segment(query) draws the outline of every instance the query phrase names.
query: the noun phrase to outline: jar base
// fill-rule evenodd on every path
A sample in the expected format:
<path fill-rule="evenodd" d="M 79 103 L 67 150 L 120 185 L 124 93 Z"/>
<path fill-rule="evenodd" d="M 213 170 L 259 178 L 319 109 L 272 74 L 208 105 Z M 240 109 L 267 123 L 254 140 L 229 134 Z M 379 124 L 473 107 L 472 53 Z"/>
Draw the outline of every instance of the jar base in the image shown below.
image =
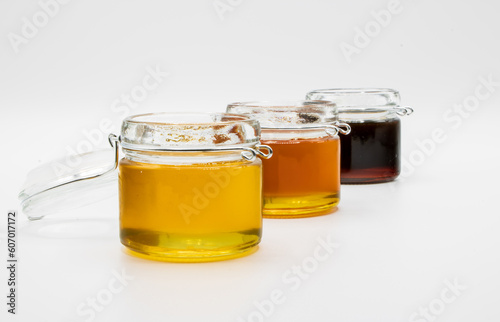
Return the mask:
<path fill-rule="evenodd" d="M 167 254 L 159 253 L 151 253 L 139 252 L 128 247 L 124 247 L 124 252 L 131 256 L 149 260 L 165 262 L 180 263 L 195 263 L 212 262 L 228 260 L 235 259 L 253 254 L 260 248 L 256 245 L 236 253 L 225 254 L 215 253 L 208 253 L 203 256 L 195 257 L 181 257 L 176 255 L 172 256 Z"/>
<path fill-rule="evenodd" d="M 373 168 L 361 169 L 346 171 L 341 171 L 341 184 L 363 184 L 382 183 L 394 181 L 398 177 L 400 172 L 398 169 L 389 167 L 390 168 Z"/>
<path fill-rule="evenodd" d="M 341 184 L 353 185 L 362 184 L 370 184 L 385 183 L 394 181 L 396 178 L 359 178 L 354 179 L 350 178 L 345 180 L 341 180 Z"/>
<path fill-rule="evenodd" d="M 123 237 L 123 235 L 121 240 L 127 254 L 144 259 L 169 262 L 183 262 L 187 263 L 219 261 L 233 259 L 249 255 L 257 251 L 260 240 L 260 234 L 254 231 L 253 234 L 231 233 L 223 233 L 199 236 L 186 236 L 175 234 L 160 234 L 162 233 L 136 235 L 131 238 Z M 156 243 L 151 243 L 151 239 L 156 239 Z M 239 243 L 229 243 L 227 242 L 240 241 Z M 144 243 L 149 240 L 149 244 Z"/>
<path fill-rule="evenodd" d="M 283 219 L 286 218 L 299 218 L 319 216 L 329 214 L 335 211 L 340 200 L 339 194 L 326 194 L 324 195 L 315 195 L 304 197 L 264 197 L 264 201 L 263 218 L 270 218 Z"/>
<path fill-rule="evenodd" d="M 358 178 L 342 178 L 341 180 L 341 184 L 354 184 L 352 185 L 359 184 L 370 184 L 385 183 L 394 181 L 397 177 L 398 176 L 393 176 L 395 177 L 378 177 Z"/>

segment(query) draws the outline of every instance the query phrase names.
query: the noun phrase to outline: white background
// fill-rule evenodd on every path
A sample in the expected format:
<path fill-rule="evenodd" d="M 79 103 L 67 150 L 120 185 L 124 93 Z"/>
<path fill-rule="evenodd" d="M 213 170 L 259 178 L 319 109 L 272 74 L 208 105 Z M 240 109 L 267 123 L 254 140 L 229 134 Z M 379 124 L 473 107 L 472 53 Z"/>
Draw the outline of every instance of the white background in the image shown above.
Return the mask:
<path fill-rule="evenodd" d="M 2 147 L 0 173 L 1 213 L 20 208 L 16 197 L 29 170 L 56 157 L 63 157 L 87 140 L 84 131 L 95 131 L 103 118 L 113 120 L 115 133 L 124 114 L 164 111 L 223 111 L 231 101 L 303 98 L 308 90 L 332 87 L 390 87 L 400 90 L 404 105 L 412 106 L 416 112 L 403 120 L 403 158 L 406 164 L 402 178 L 394 183 L 343 187 L 340 209 L 332 215 L 308 219 L 264 221 L 264 237 L 259 251 L 251 256 L 231 261 L 203 264 L 171 264 L 141 260 L 124 254 L 117 235 L 117 198 L 77 211 L 68 211 L 31 224 L 20 214 L 18 230 L 18 315 L 6 314 L 7 269 L 0 269 L 1 321 L 85 321 L 90 315 L 78 315 L 77 308 L 105 291 L 117 271 L 134 277 L 95 316 L 94 321 L 246 321 L 261 321 L 255 302 L 267 303 L 273 290 L 283 291 L 285 302 L 275 306 L 264 321 L 489 321 L 500 321 L 500 275 L 499 150 L 500 86 L 495 84 L 482 100 L 473 96 L 484 78 L 500 82 L 499 9 L 498 1 L 402 0 L 390 22 L 378 30 L 372 11 L 387 10 L 388 0 L 354 1 L 286 0 L 272 1 L 219 1 L 232 7 L 219 15 L 212 0 L 180 1 L 69 1 L 45 22 L 38 1 L 0 1 L 0 123 Z M 329 237 L 339 245 L 326 261 L 320 262 L 295 290 L 281 278 L 293 267 L 309 260 L 318 244 L 317 239 Z M 130 111 L 111 109 L 121 95 L 129 95 L 147 74 L 148 65 L 169 74 Z M 341 43 L 353 45 L 357 28 L 374 27 L 368 44 L 348 58 L 341 51 Z M 42 19 L 37 34 L 14 47 L 11 41 L 34 16 Z M 440 295 L 448 294 L 446 281 L 456 281 L 464 288 L 444 304 Z M 0 224 L 0 260 L 6 261 L 6 218 Z M 466 102 L 473 110 L 458 114 L 453 107 Z M 444 133 L 445 140 L 429 142 L 435 129 Z M 429 318 L 421 316 L 418 310 L 431 306 Z M 107 142 L 98 139 L 92 148 L 106 148 Z"/>

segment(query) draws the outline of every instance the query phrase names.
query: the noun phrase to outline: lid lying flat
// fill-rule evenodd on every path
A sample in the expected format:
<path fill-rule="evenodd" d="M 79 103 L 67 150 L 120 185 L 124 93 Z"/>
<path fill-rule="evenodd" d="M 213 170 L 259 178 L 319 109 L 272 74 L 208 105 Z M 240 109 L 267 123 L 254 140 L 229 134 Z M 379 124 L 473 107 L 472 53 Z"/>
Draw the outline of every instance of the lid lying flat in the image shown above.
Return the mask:
<path fill-rule="evenodd" d="M 115 171 L 115 155 L 116 151 L 110 148 L 71 157 L 71 164 L 68 163 L 68 157 L 45 164 L 30 171 L 19 195 L 23 212 L 32 220 L 65 210 L 75 209 L 110 197 L 117 192 L 117 171 Z"/>

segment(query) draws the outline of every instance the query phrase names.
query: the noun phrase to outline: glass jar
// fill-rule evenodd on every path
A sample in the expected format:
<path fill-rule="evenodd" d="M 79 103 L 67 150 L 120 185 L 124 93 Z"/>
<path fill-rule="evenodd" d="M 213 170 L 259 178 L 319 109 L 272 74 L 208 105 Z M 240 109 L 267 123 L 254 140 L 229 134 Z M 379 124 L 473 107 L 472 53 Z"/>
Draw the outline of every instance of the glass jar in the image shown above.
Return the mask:
<path fill-rule="evenodd" d="M 26 190 L 31 195 L 23 194 L 23 208 L 28 211 L 34 210 L 33 203 L 41 204 L 55 194 L 64 195 L 75 194 L 76 181 L 93 185 L 107 177 L 118 167 L 120 238 L 128 253 L 150 259 L 179 262 L 199 262 L 229 259 L 250 254 L 256 250 L 262 235 L 262 164 L 258 156 L 269 159 L 273 150 L 260 144 L 260 127 L 257 121 L 246 116 L 223 113 L 204 114 L 200 113 L 159 113 L 131 116 L 122 122 L 121 136 L 109 135 L 110 142 L 115 149 L 115 162 L 112 168 L 104 172 L 87 168 L 72 175 L 72 180 L 61 183 L 61 179 L 57 179 L 58 184 L 37 193 L 31 188 Z M 119 145 L 121 145 L 124 157 L 119 161 Z M 32 214 L 29 218 L 36 219 L 40 218 Z M 83 173 L 93 173 L 84 177 Z M 69 190 L 68 184 L 74 187 Z"/>
<path fill-rule="evenodd" d="M 336 109 L 334 104 L 324 101 L 295 101 L 293 102 L 257 102 L 235 103 L 228 105 L 227 112 L 251 115 L 260 122 L 262 130 L 261 138 L 263 143 L 270 146 L 274 152 L 273 159 L 263 160 L 263 191 L 264 201 L 263 216 L 269 218 L 286 218 L 315 216 L 329 213 L 337 206 L 340 200 L 340 144 L 338 132 L 349 133 L 348 125 L 336 122 Z"/>
<path fill-rule="evenodd" d="M 255 157 L 259 148 L 260 127 L 257 122 L 245 116 L 225 114 L 151 114 L 130 117 L 123 121 L 121 141 L 122 149 L 125 155 L 119 165 L 120 229 L 121 242 L 132 251 L 150 256 L 171 259 L 200 261 L 238 256 L 251 251 L 260 243 L 262 224 L 261 160 Z"/>
<path fill-rule="evenodd" d="M 380 183 L 392 181 L 397 178 L 401 170 L 401 127 L 400 116 L 412 114 L 413 109 L 406 107 L 400 107 L 400 97 L 399 92 L 392 89 L 363 89 L 334 89 L 316 90 L 308 93 L 306 99 L 318 99 L 331 101 L 338 107 L 339 119 L 349 124 L 352 129 L 351 135 L 341 137 L 341 183 L 346 184 Z"/>

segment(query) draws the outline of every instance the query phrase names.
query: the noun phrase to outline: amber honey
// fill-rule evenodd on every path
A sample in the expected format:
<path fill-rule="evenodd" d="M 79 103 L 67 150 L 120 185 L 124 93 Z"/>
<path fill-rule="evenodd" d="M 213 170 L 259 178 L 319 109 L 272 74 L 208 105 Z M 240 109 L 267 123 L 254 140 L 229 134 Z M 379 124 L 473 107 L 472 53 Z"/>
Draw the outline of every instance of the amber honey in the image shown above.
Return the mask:
<path fill-rule="evenodd" d="M 262 209 L 261 164 L 259 160 L 249 161 L 244 160 L 185 165 L 155 164 L 137 162 L 122 158 L 119 167 L 120 228 L 121 243 L 137 255 L 157 260 L 195 262 L 228 259 L 243 256 L 254 251 L 261 239 L 262 219 Z"/>
<path fill-rule="evenodd" d="M 264 217 L 282 218 L 287 217 L 305 217 L 319 215 L 331 212 L 338 205 L 340 198 L 340 142 L 338 136 L 326 136 L 328 137 L 279 140 L 262 140 L 262 143 L 271 146 L 274 152 L 273 157 L 268 160 L 263 160 L 263 173 Z"/>

